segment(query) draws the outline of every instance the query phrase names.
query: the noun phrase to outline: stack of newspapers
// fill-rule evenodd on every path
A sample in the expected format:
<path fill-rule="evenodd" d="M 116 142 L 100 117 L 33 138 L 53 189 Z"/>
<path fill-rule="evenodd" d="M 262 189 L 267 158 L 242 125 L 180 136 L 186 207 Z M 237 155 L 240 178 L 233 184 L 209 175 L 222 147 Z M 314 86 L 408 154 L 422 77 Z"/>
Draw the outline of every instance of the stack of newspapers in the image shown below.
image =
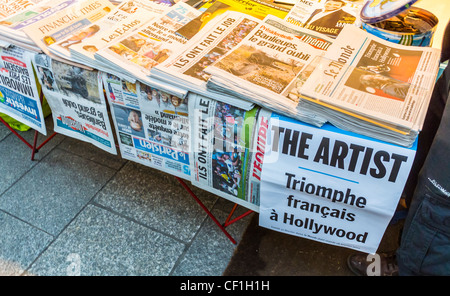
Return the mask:
<path fill-rule="evenodd" d="M 313 124 L 316 118 L 323 119 L 344 130 L 350 131 L 407 147 L 411 147 L 422 127 L 425 117 L 439 67 L 440 51 L 432 48 L 405 46 L 391 43 L 380 39 L 354 26 L 346 26 L 336 38 L 322 50 L 306 46 L 299 40 L 310 40 L 312 47 L 325 44 L 309 38 L 298 37 L 300 34 L 287 30 L 281 31 L 282 25 L 270 25 L 267 21 L 257 27 L 235 48 L 205 70 L 211 75 L 206 87 L 212 91 L 233 93 L 282 114 Z"/>

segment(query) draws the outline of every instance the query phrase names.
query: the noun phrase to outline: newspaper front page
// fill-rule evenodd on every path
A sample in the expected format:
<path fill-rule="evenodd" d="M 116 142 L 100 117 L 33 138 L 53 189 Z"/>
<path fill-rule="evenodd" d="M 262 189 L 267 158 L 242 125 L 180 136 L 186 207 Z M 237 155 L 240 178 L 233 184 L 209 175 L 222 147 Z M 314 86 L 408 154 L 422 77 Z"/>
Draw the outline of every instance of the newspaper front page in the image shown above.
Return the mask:
<path fill-rule="evenodd" d="M 345 26 L 351 25 L 357 27 L 359 27 L 361 23 L 359 15 L 365 0 L 298 0 L 291 9 L 285 19 L 289 23 L 321 33 L 333 38 L 337 37 Z"/>
<path fill-rule="evenodd" d="M 103 29 L 93 36 L 69 47 L 71 58 L 76 62 L 83 63 L 93 68 L 99 69 L 104 72 L 113 73 L 117 75 L 121 74 L 104 64 L 97 61 L 94 55 L 95 53 L 111 44 L 120 37 L 130 33 L 131 31 L 136 29 L 160 15 L 170 7 L 148 0 L 139 1 L 133 0 L 123 2 L 120 6 L 117 7 L 117 11 L 114 25 Z M 129 78 L 130 82 L 136 79 Z M 110 16 L 107 17 L 109 20 Z"/>
<path fill-rule="evenodd" d="M 5 18 L 31 8 L 36 5 L 43 1 L 39 0 L 19 0 L 21 1 L 13 0 L 3 0 L 1 1 L 0 2 L 0 18 Z"/>
<path fill-rule="evenodd" d="M 36 22 L 32 26 L 28 26 L 22 29 L 28 36 L 42 51 L 48 55 L 51 55 L 48 47 L 52 44 L 64 38 L 74 32 L 87 27 L 110 13 L 114 9 L 114 5 L 109 0 L 96 0 L 94 1 L 87 0 L 83 1 L 78 1 L 57 13 Z M 85 34 L 92 34 L 91 30 Z"/>
<path fill-rule="evenodd" d="M 55 132 L 90 143 L 103 150 L 113 154 L 117 154 L 112 130 L 103 93 L 103 85 L 98 71 L 90 71 L 54 60 L 44 54 L 35 55 L 34 64 L 43 92 L 52 111 Z"/>
<path fill-rule="evenodd" d="M 238 12 L 229 11 L 218 16 L 197 34 L 179 51 L 173 54 L 164 62 L 151 69 L 151 76 L 156 77 L 163 81 L 187 88 L 190 91 L 206 96 L 211 96 L 206 87 L 206 82 L 210 76 L 204 70 L 233 48 L 261 21 L 257 18 Z M 228 97 L 218 94 L 213 94 L 215 99 L 224 101 L 247 110 L 253 108 L 253 103 L 249 103 L 239 99 Z"/>
<path fill-rule="evenodd" d="M 264 21 L 257 26 L 234 48 L 205 70 L 211 77 L 207 83 L 208 90 L 231 93 L 276 112 L 286 112 L 291 116 L 315 125 L 323 124 L 324 120 L 313 115 L 304 114 L 303 110 L 297 108 L 299 97 L 294 95 L 307 78 L 314 68 L 316 57 L 321 57 L 331 44 L 331 40 L 325 36 L 309 30 L 292 26 L 284 21 L 268 15 Z M 217 81 L 221 82 L 217 88 Z"/>
<path fill-rule="evenodd" d="M 115 127 L 120 151 L 122 157 L 185 179 L 190 181 L 190 164 L 189 160 L 190 142 L 190 126 L 188 114 L 188 105 L 187 98 L 180 97 L 152 85 L 146 85 L 139 82 L 132 83 L 121 79 L 109 73 L 102 73 L 103 81 Z"/>
<path fill-rule="evenodd" d="M 347 26 L 335 41 L 304 85 L 301 91 L 303 95 L 331 105 L 335 107 L 350 111 L 365 118 L 371 119 L 409 130 L 418 132 L 422 127 L 437 74 L 440 56 L 439 50 L 432 48 L 406 46 L 390 43 L 351 26 Z"/>
<path fill-rule="evenodd" d="M 274 113 L 269 122 L 269 139 L 266 143 L 261 182 L 261 201 L 258 225 L 280 232 L 337 246 L 348 248 L 367 253 L 375 253 L 395 212 L 412 165 L 417 147 L 407 148 L 375 140 L 355 134 L 344 132 L 328 124 L 319 129 Z"/>
<path fill-rule="evenodd" d="M 107 42 L 111 42 L 116 38 L 128 33 L 152 19 L 152 15 L 157 16 L 169 8 L 169 6 L 148 0 L 129 0 L 123 2 L 107 15 L 85 28 L 75 31 L 65 38 L 49 46 L 51 52 L 64 58 L 76 61 L 72 58 L 71 49 L 77 46 L 78 50 L 85 54 L 90 53 L 92 54 L 93 48 L 86 47 L 87 50 L 82 49 L 87 45 L 92 45 L 97 50 L 106 46 Z"/>
<path fill-rule="evenodd" d="M 132 33 L 121 38 L 94 54 L 95 58 L 100 62 L 115 67 L 119 67 L 118 71 L 126 72 L 143 82 L 151 82 L 148 77 L 151 68 L 162 62 L 170 56 L 175 49 L 180 47 L 186 43 L 186 39 L 175 34 L 174 31 L 201 13 L 197 10 L 181 1 L 173 6 L 163 15 L 145 24 Z"/>
<path fill-rule="evenodd" d="M 289 11 L 289 9 L 276 5 L 276 4 L 263 1 L 255 0 L 244 1 L 236 0 L 217 0 L 199 16 L 178 30 L 176 33 L 188 39 L 190 39 L 202 29 L 210 21 L 226 11 L 238 11 L 252 16 L 262 20 L 268 15 L 272 15 L 282 19 L 286 16 Z"/>
<path fill-rule="evenodd" d="M 0 112 L 5 114 L 34 129 L 44 135 L 48 134 L 47 133 L 40 98 L 39 92 L 35 78 L 32 62 L 34 58 L 35 53 L 27 51 L 19 47 L 12 46 L 7 48 L 0 48 Z"/>
<path fill-rule="evenodd" d="M 46 0 L 40 2 L 36 5 L 31 6 L 9 17 L 5 18 L 0 21 L 0 33 L 3 37 L 14 41 L 18 44 L 34 45 L 34 42 L 28 36 L 23 29 L 29 26 L 60 11 L 77 2 L 77 0 Z"/>
<path fill-rule="evenodd" d="M 192 136 L 191 141 L 192 151 L 190 155 L 191 160 L 192 184 L 254 211 L 258 211 L 257 200 L 248 199 L 248 167 L 250 159 L 250 152 L 255 123 L 259 110 L 258 106 L 248 111 L 196 94 L 190 93 L 189 98 L 189 110 Z"/>

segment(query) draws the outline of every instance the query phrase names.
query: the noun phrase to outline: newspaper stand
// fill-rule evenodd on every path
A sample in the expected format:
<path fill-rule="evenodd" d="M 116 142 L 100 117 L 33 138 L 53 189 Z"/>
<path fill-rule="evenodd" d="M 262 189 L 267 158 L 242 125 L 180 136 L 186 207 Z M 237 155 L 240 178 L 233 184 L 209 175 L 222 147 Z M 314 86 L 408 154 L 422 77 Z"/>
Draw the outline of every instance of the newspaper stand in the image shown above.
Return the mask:
<path fill-rule="evenodd" d="M 31 144 L 25 139 L 15 130 L 2 118 L 0 116 L 0 122 L 1 122 L 16 136 L 27 146 L 32 150 L 31 158 L 32 162 L 34 159 L 35 153 L 40 152 L 38 151 L 58 133 L 54 132 L 45 140 L 38 146 L 37 145 L 37 140 L 39 132 L 35 130 L 34 135 L 33 144 Z M 42 105 L 43 99 L 43 92 L 40 92 L 40 101 Z"/>

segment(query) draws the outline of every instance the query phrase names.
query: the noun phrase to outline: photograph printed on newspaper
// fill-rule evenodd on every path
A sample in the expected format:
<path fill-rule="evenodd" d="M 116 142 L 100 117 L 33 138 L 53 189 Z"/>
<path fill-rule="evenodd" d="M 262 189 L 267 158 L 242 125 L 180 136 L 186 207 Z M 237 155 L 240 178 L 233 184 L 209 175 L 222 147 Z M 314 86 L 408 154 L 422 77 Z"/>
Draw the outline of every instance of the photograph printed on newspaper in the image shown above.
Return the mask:
<path fill-rule="evenodd" d="M 111 74 L 103 73 L 102 76 L 114 123 L 120 151 L 123 158 L 154 168 L 185 179 L 190 180 L 190 166 L 189 162 L 190 140 L 190 132 L 187 99 L 166 91 L 159 87 L 144 84 L 139 82 L 131 83 Z"/>
<path fill-rule="evenodd" d="M 105 64 L 115 67 L 119 67 L 120 71 L 127 72 L 131 75 L 135 76 L 142 81 L 147 81 L 150 73 L 150 69 L 167 59 L 172 53 L 176 49 L 186 43 L 186 39 L 174 33 L 176 29 L 188 22 L 201 13 L 199 11 L 181 1 L 173 6 L 161 16 L 153 20 L 129 34 L 121 38 L 94 54 L 95 59 Z"/>
<path fill-rule="evenodd" d="M 427 109 L 437 74 L 440 56 L 440 51 L 434 48 L 406 46 L 388 42 L 367 33 L 355 27 L 347 26 L 335 41 L 304 85 L 301 92 L 307 97 L 330 104 L 335 107 L 350 111 L 361 116 L 420 132 Z"/>
<path fill-rule="evenodd" d="M 90 143 L 103 150 L 113 154 L 117 154 L 113 134 L 103 93 L 103 86 L 99 72 L 95 70 L 91 71 L 54 60 L 44 54 L 39 54 L 35 56 L 34 64 L 43 92 L 52 111 L 55 132 Z"/>
<path fill-rule="evenodd" d="M 248 169 L 254 126 L 259 110 L 259 106 L 248 111 L 196 94 L 190 93 L 189 98 L 189 110 L 192 135 L 191 145 L 192 149 L 191 155 L 192 175 L 191 182 L 198 187 L 232 201 L 250 209 L 257 211 L 258 207 L 257 200 L 250 200 L 247 193 L 248 175 Z"/>
<path fill-rule="evenodd" d="M 285 19 L 289 23 L 315 31 L 326 35 L 332 38 L 336 38 L 345 26 L 350 25 L 358 27 L 360 26 L 360 19 L 359 15 L 365 0 L 298 0 L 291 9 Z"/>

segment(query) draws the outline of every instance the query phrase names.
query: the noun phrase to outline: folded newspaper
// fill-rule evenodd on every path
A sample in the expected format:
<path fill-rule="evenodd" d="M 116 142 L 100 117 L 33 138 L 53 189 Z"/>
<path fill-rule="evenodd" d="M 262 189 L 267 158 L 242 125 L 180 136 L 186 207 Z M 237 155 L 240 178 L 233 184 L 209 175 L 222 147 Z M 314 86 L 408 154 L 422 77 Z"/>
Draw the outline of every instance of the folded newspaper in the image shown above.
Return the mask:
<path fill-rule="evenodd" d="M 351 25 L 358 27 L 361 25 L 360 17 L 360 12 L 366 0 L 329 0 L 325 1 L 321 0 L 309 0 L 307 1 L 296 1 L 295 5 L 292 7 L 285 19 L 289 23 L 309 29 L 326 35 L 335 39 L 346 25 Z"/>
<path fill-rule="evenodd" d="M 53 58 L 71 64 L 75 64 L 69 60 L 64 59 L 51 53 L 48 47 L 76 31 L 87 28 L 93 23 L 101 19 L 110 13 L 115 7 L 109 0 L 97 0 L 93 1 L 89 0 L 78 1 L 55 13 L 38 21 L 22 29 L 34 43 L 46 54 Z M 92 29 L 85 31 L 85 35 L 90 35 L 96 32 Z M 76 66 L 82 66 L 80 63 Z"/>
<path fill-rule="evenodd" d="M 149 0 L 128 0 L 123 2 L 118 6 L 109 14 L 86 28 L 76 31 L 60 41 L 49 46 L 49 50 L 54 54 L 63 58 L 109 73 L 114 73 L 120 77 L 134 82 L 135 77 L 126 73 L 122 73 L 106 65 L 95 60 L 94 53 L 114 42 L 116 39 L 126 35 L 148 22 L 164 13 L 170 6 Z M 85 34 L 91 29 L 95 30 L 95 34 Z"/>
<path fill-rule="evenodd" d="M 33 5 L 28 2 L 30 1 L 14 1 L 16 4 L 23 3 L 21 9 L 17 9 L 16 13 L 11 15 L 2 17 L 0 23 L 0 34 L 3 39 L 7 40 L 11 43 L 20 46 L 39 49 L 31 38 L 24 32 L 24 28 L 34 25 L 35 23 L 56 13 L 77 2 L 75 0 L 42 0 Z M 8 0 L 4 0 L 1 2 L 13 2 Z M 11 3 L 6 4 L 10 5 Z"/>
<path fill-rule="evenodd" d="M 240 99 L 239 96 L 229 95 L 220 92 L 212 93 L 207 89 L 206 84 L 209 76 L 205 71 L 209 66 L 240 43 L 245 36 L 256 26 L 262 21 L 249 15 L 240 12 L 228 11 L 213 19 L 192 38 L 177 52 L 173 54 L 164 62 L 151 69 L 150 76 L 185 88 L 189 91 L 208 97 L 225 102 L 248 111 L 253 108 L 254 103 Z"/>
<path fill-rule="evenodd" d="M 256 107 L 247 111 L 228 104 L 199 95 L 191 93 L 189 97 L 189 111 L 191 134 L 191 151 L 190 155 L 191 171 L 191 183 L 196 186 L 254 211 L 259 211 L 259 195 L 249 195 L 250 178 L 253 173 L 250 169 L 250 163 L 253 159 L 251 153 L 253 146 L 256 125 L 260 108 Z"/>
<path fill-rule="evenodd" d="M 52 59 L 48 56 L 44 54 L 36 54 L 34 60 L 34 66 L 39 80 L 42 87 L 42 91 L 52 111 L 54 127 L 55 132 L 90 143 L 112 154 L 117 154 L 114 138 L 108 115 L 107 107 L 103 93 L 103 86 L 100 74 L 97 70 L 91 71 L 63 63 Z"/>
<path fill-rule="evenodd" d="M 208 22 L 226 11 L 239 11 L 255 17 L 259 19 L 263 19 L 268 15 L 272 15 L 283 19 L 288 13 L 289 9 L 266 1 L 254 0 L 243 1 L 239 0 L 216 0 L 200 15 L 176 31 L 176 33 L 188 39 L 190 39 L 202 29 Z"/>
<path fill-rule="evenodd" d="M 302 98 L 298 107 L 320 114 L 328 119 L 330 123 L 342 129 L 351 131 L 400 145 L 411 147 L 422 127 L 426 114 L 439 68 L 440 50 L 434 48 L 405 46 L 385 41 L 353 26 L 346 26 L 324 56 L 317 64 L 315 69 L 301 89 Z"/>
<path fill-rule="evenodd" d="M 148 77 L 151 68 L 162 62 L 170 56 L 175 49 L 180 47 L 188 40 L 175 34 L 176 29 L 188 22 L 201 13 L 198 10 L 180 1 L 163 14 L 139 27 L 130 34 L 127 34 L 117 39 L 106 47 L 94 53 L 95 59 L 106 66 L 111 68 L 115 68 L 117 72 L 127 73 L 143 83 L 150 83 L 151 79 Z"/>
<path fill-rule="evenodd" d="M 316 126 L 320 126 L 327 122 L 325 118 L 316 114 L 297 107 L 299 97 L 295 94 L 307 78 L 313 69 L 316 58 L 323 56 L 333 40 L 319 33 L 291 25 L 283 20 L 272 16 L 268 16 L 260 23 L 234 48 L 212 65 L 204 70 L 211 75 L 206 85 L 209 92 L 217 93 L 222 92 L 234 95 L 262 106 L 272 111 L 281 112 L 289 116 Z"/>
<path fill-rule="evenodd" d="M 180 97 L 177 93 L 164 90 L 155 84 L 147 85 L 139 82 L 133 83 L 123 80 L 111 74 L 102 73 L 103 81 L 111 112 L 122 157 L 185 179 L 190 181 L 190 165 L 189 161 L 190 143 L 190 129 L 187 98 Z"/>

